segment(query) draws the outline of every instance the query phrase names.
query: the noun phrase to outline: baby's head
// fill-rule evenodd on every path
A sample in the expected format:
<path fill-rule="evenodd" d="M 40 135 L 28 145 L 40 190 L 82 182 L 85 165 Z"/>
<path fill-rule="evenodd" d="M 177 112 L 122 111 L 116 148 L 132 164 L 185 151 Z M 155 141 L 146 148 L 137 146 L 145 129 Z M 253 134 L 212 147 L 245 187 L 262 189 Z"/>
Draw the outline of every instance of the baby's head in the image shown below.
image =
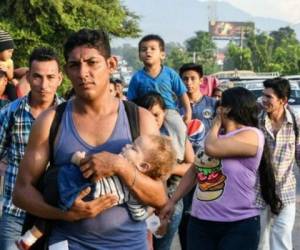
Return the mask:
<path fill-rule="evenodd" d="M 137 138 L 132 145 L 130 144 L 126 145 L 122 150 L 122 155 L 136 166 L 139 171 L 154 179 L 158 179 L 163 178 L 170 174 L 172 168 L 176 162 L 176 153 L 173 147 L 170 139 L 164 136 L 154 135 L 144 135 Z"/>
<path fill-rule="evenodd" d="M 12 37 L 6 32 L 2 30 L 0 30 L 0 60 L 2 61 L 6 61 L 10 59 L 11 59 L 14 48 L 14 43 Z"/>

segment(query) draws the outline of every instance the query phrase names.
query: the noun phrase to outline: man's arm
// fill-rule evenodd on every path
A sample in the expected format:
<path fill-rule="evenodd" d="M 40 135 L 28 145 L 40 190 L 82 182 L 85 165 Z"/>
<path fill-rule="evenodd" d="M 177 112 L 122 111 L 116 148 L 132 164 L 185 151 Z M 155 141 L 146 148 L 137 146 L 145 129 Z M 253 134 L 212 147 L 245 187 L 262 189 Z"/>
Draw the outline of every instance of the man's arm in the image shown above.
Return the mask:
<path fill-rule="evenodd" d="M 13 201 L 15 205 L 40 217 L 45 217 L 47 213 L 51 219 L 57 219 L 61 218 L 61 214 L 59 210 L 45 203 L 41 194 L 35 187 L 40 177 L 46 169 L 48 163 L 49 153 L 48 154 L 49 149 L 48 140 L 50 127 L 54 116 L 54 111 L 50 112 L 47 112 L 47 115 L 42 114 L 33 125 L 29 139 L 29 141 L 25 151 L 25 154 L 20 164 L 16 182 L 13 194 Z M 26 198 L 31 196 L 31 199 Z"/>
<path fill-rule="evenodd" d="M 167 196 L 163 182 L 160 180 L 154 180 L 136 170 L 134 166 L 127 169 L 120 166 L 119 169 L 119 176 L 131 190 L 135 193 L 136 197 L 144 203 L 153 207 L 157 208 L 161 208 L 165 204 L 167 200 Z M 159 134 L 159 129 L 158 131 L 157 125 L 153 116 L 149 111 L 143 108 L 139 108 L 140 133 L 141 135 L 152 134 Z"/>
<path fill-rule="evenodd" d="M 166 205 L 159 211 L 159 216 L 161 220 L 170 219 L 170 218 L 174 212 L 174 208 L 177 202 L 185 196 L 196 184 L 196 174 L 197 174 L 194 166 L 192 165 L 185 174 L 181 180 L 178 187 L 173 195 L 168 201 Z"/>
<path fill-rule="evenodd" d="M 41 194 L 35 187 L 39 179 L 46 169 L 49 158 L 49 143 L 48 143 L 50 127 L 54 117 L 55 111 L 52 109 L 41 114 L 34 124 L 32 128 L 29 140 L 24 157 L 19 166 L 19 171 L 16 182 L 13 195 L 13 201 L 15 205 L 35 215 L 43 218 L 65 220 L 71 221 L 95 216 L 104 209 L 113 206 L 116 201 L 113 195 L 107 196 L 96 199 L 90 202 L 86 202 L 82 201 L 82 198 L 87 195 L 90 189 L 87 189 L 82 192 L 76 200 L 72 208 L 68 212 L 64 212 L 56 208 L 45 203 Z"/>

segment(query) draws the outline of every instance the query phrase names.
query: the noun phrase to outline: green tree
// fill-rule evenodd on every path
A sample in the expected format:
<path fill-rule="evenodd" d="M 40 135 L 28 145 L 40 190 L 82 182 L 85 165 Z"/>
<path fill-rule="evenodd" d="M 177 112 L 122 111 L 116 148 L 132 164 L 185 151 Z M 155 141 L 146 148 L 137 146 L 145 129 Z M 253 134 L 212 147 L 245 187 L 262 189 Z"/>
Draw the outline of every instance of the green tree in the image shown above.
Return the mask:
<path fill-rule="evenodd" d="M 134 47 L 129 44 L 122 44 L 124 45 L 116 48 L 113 48 L 112 50 L 114 54 L 122 56 L 127 62 L 129 66 L 130 66 L 135 70 L 137 70 L 141 68 L 142 67 L 142 63 L 140 62 L 138 52 L 138 48 L 136 47 Z"/>
<path fill-rule="evenodd" d="M 245 43 L 245 48 L 239 50 L 238 46 L 231 44 L 228 47 L 226 62 L 226 66 L 233 68 L 244 69 L 252 69 L 258 72 L 262 72 L 277 71 L 282 74 L 299 74 L 300 70 L 300 44 L 296 37 L 295 31 L 289 27 L 284 27 L 276 31 L 272 31 L 269 35 L 265 32 L 261 32 L 257 34 L 252 33 L 247 36 Z"/>
<path fill-rule="evenodd" d="M 273 63 L 281 66 L 281 74 L 299 74 L 300 70 L 300 44 L 296 37 L 295 31 L 289 27 L 285 27 L 278 30 L 279 31 L 274 31 L 270 33 L 274 40 Z"/>
<path fill-rule="evenodd" d="M 251 59 L 251 50 L 248 48 L 242 48 L 231 41 L 228 46 L 224 68 L 224 69 L 228 70 L 232 70 L 236 69 L 241 70 L 252 70 L 253 67 Z"/>
<path fill-rule="evenodd" d="M 275 49 L 273 58 L 273 62 L 281 66 L 281 68 L 280 72 L 283 74 L 296 74 L 300 72 L 300 44 L 294 44 L 290 43 L 288 39 L 282 41 L 280 46 Z"/>
<path fill-rule="evenodd" d="M 166 44 L 166 55 L 165 64 L 174 69 L 178 71 L 181 66 L 185 63 L 191 62 L 191 60 L 189 56 L 189 54 L 183 46 L 177 43 L 170 43 Z"/>
<path fill-rule="evenodd" d="M 206 73 L 212 73 L 216 68 L 216 45 L 213 40 L 211 36 L 208 32 L 201 31 L 197 31 L 195 36 L 185 41 L 187 51 L 190 55 L 194 55 L 193 60 L 197 63 L 202 64 Z"/>
<path fill-rule="evenodd" d="M 291 28 L 287 26 L 287 27 L 278 28 L 280 29 L 277 31 L 272 31 L 270 34 L 270 35 L 274 40 L 274 49 L 275 49 L 280 46 L 283 41 L 284 40 L 288 39 L 290 43 L 295 43 L 299 42 L 297 40 L 295 31 Z"/>
<path fill-rule="evenodd" d="M 273 50 L 274 44 L 274 40 L 271 36 L 264 32 L 263 32 L 256 35 L 254 33 L 250 34 L 247 40 L 247 47 L 251 50 L 252 56 L 251 54 L 252 63 L 254 71 L 259 72 L 265 72 L 270 70 L 269 64 L 272 62 Z"/>
<path fill-rule="evenodd" d="M 1 19 L 0 24 L 0 28 L 10 33 L 14 39 L 16 46 L 14 57 L 15 65 L 19 66 L 23 66 L 27 64 L 27 59 L 33 48 L 39 46 L 50 46 L 55 48 L 62 58 L 62 45 L 66 38 L 71 32 L 79 30 L 81 28 L 100 28 L 104 29 L 113 36 L 118 37 L 137 37 L 140 31 L 138 24 L 138 16 L 123 6 L 119 0 L 90 0 L 88 1 L 82 0 L 3 0 L 0 3 L 0 13 Z"/>

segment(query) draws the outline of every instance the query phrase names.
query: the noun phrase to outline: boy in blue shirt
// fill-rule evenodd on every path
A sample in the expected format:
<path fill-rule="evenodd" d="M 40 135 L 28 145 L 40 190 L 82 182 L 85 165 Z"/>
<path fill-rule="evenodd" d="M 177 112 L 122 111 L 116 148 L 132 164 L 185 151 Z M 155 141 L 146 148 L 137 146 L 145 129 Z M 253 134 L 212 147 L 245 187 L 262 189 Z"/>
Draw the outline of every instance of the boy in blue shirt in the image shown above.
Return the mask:
<path fill-rule="evenodd" d="M 193 63 L 185 63 L 179 70 L 179 74 L 183 81 L 187 89 L 187 93 L 192 111 L 192 118 L 191 123 L 187 124 L 188 128 L 188 136 L 193 146 L 195 154 L 203 146 L 204 138 L 211 127 L 213 120 L 215 116 L 216 104 L 216 99 L 205 95 L 201 91 L 201 84 L 203 84 L 203 70 L 202 65 L 197 64 Z M 179 106 L 179 112 L 181 115 L 184 111 L 183 107 Z"/>
<path fill-rule="evenodd" d="M 140 41 L 138 46 L 139 48 L 139 57 L 145 67 L 135 73 L 130 82 L 127 95 L 128 100 L 132 100 L 141 98 L 150 92 L 155 91 L 159 93 L 163 98 L 166 105 L 166 113 L 164 126 L 171 132 L 170 136 L 174 136 L 178 137 L 185 136 L 186 127 L 184 123 L 188 124 L 191 119 L 191 108 L 185 86 L 178 74 L 172 69 L 166 66 L 162 65 L 162 61 L 165 57 L 165 45 L 163 39 L 157 35 L 150 34 L 143 37 Z M 176 109 L 178 98 L 185 111 L 183 115 L 183 121 Z M 184 142 L 183 145 L 176 145 L 179 149 L 184 148 L 185 144 Z M 185 138 L 180 138 L 176 141 L 185 142 Z"/>

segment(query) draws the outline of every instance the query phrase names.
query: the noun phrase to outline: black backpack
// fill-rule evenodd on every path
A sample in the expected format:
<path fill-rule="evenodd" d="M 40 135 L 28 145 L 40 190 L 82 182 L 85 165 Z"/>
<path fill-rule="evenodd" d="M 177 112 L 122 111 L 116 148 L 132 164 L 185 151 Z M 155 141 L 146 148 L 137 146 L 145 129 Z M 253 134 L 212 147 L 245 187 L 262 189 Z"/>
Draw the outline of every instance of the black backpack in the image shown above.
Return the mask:
<path fill-rule="evenodd" d="M 66 107 L 67 102 L 64 102 L 56 107 L 56 113 L 50 128 L 49 137 L 49 166 L 45 172 L 40 178 L 37 185 L 37 189 L 42 192 L 44 184 L 43 183 L 45 178 L 48 178 L 47 174 L 52 172 L 56 168 L 54 164 L 54 154 L 53 156 L 54 143 L 58 130 L 62 117 Z M 132 139 L 133 142 L 140 134 L 139 117 L 138 106 L 131 102 L 127 101 L 123 101 L 128 120 Z M 33 250 L 48 250 L 48 238 L 51 228 L 47 228 L 46 233 L 37 241 L 35 243 L 30 249 Z M 22 230 L 22 235 L 28 230 L 32 228 L 37 217 L 27 212 L 25 218 Z"/>
<path fill-rule="evenodd" d="M 295 143 L 296 145 L 298 140 L 299 134 L 299 129 L 297 125 L 296 117 L 294 112 L 290 106 L 289 104 L 287 107 L 287 108 L 289 111 L 291 115 L 293 122 L 293 128 L 295 135 Z"/>

